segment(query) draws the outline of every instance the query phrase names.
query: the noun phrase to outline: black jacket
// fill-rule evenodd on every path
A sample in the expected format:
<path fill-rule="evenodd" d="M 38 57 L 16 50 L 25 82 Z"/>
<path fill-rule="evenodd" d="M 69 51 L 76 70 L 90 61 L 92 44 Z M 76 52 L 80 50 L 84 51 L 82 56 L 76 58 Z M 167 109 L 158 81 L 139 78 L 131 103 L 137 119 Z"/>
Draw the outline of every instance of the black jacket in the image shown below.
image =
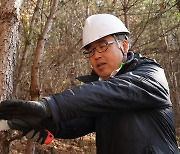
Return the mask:
<path fill-rule="evenodd" d="M 115 76 L 103 81 L 98 81 L 98 76 L 93 72 L 90 76 L 79 77 L 80 80 L 88 83 L 45 98 L 49 104 L 52 112 L 54 133 L 56 138 L 74 138 L 82 136 L 92 132 L 96 132 L 96 139 L 97 153 L 100 154 L 178 154 L 177 146 L 174 127 L 174 122 L 172 106 L 169 95 L 168 84 L 163 70 L 160 65 L 155 62 L 154 60 L 142 57 L 129 51 L 128 55 L 128 59 L 126 63 Z"/>

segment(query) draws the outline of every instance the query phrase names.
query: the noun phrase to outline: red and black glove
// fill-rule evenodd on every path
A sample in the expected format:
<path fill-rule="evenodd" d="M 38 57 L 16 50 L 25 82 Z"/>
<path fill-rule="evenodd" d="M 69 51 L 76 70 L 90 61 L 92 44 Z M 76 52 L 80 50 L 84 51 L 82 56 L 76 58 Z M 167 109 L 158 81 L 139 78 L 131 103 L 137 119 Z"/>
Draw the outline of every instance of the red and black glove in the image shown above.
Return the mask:
<path fill-rule="evenodd" d="M 33 140 L 31 141 L 38 142 L 40 144 L 49 144 L 54 138 L 54 136 L 45 128 L 40 126 L 38 127 L 37 127 L 29 131 L 23 133 L 23 135 L 27 137 L 27 138 Z"/>

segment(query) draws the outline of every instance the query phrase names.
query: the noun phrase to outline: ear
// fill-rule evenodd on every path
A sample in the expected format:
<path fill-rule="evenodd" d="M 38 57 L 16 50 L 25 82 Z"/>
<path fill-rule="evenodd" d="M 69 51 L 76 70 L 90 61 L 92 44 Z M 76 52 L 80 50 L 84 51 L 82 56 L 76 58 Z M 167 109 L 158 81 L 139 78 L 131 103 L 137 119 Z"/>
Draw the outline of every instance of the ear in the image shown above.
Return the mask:
<path fill-rule="evenodd" d="M 123 41 L 122 39 L 122 44 L 124 49 L 124 53 L 127 53 L 129 49 L 129 46 L 128 41 L 124 39 Z"/>

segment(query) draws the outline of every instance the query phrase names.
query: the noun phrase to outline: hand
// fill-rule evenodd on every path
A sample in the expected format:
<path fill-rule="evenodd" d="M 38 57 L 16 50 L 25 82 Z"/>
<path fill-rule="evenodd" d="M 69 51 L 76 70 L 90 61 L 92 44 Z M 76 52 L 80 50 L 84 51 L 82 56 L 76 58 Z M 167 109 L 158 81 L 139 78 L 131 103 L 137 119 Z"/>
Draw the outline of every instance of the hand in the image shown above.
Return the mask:
<path fill-rule="evenodd" d="M 43 101 L 32 101 L 14 100 L 5 100 L 0 103 L 0 119 L 4 119 L 9 121 L 8 122 L 10 126 L 10 128 L 20 130 L 27 128 L 32 129 L 37 126 L 42 122 L 42 120 L 51 115 L 50 112 L 49 106 L 48 106 L 47 102 Z"/>
<path fill-rule="evenodd" d="M 51 118 L 47 118 L 41 122 L 39 126 L 35 127 L 32 129 L 30 129 L 28 125 L 21 120 L 20 119 L 16 119 L 9 121 L 8 122 L 9 127 L 12 129 L 20 130 L 22 132 L 21 135 L 21 136 L 25 136 L 29 139 L 30 139 L 35 142 L 38 142 L 40 144 L 48 144 L 54 139 L 54 135 L 51 133 L 54 133 L 54 129 L 52 120 Z"/>
<path fill-rule="evenodd" d="M 34 129 L 30 131 L 25 134 L 24 134 L 27 138 L 33 140 L 31 141 L 38 142 L 40 144 L 49 144 L 54 138 L 54 137 L 48 130 L 43 127 L 39 127 L 41 126 L 37 127 Z"/>

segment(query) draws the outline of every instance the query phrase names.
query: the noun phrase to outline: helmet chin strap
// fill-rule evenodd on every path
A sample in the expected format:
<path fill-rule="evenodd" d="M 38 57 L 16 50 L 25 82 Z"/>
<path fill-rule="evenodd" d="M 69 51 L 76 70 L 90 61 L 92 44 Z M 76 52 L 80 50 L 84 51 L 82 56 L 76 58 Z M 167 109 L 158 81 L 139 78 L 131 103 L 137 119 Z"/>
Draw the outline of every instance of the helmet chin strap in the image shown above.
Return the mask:
<path fill-rule="evenodd" d="M 123 56 L 122 61 L 124 64 L 126 62 L 127 58 L 127 54 L 124 50 L 124 48 L 122 44 L 122 43 L 123 42 L 118 40 L 117 44 L 118 42 L 118 46 L 121 51 Z"/>
<path fill-rule="evenodd" d="M 118 40 L 117 44 L 118 42 L 118 46 L 124 56 L 125 51 L 124 53 L 124 49 L 121 41 Z"/>
<path fill-rule="evenodd" d="M 122 61 L 122 63 L 125 63 L 127 59 L 127 52 L 124 51 L 124 46 L 123 48 L 122 41 L 121 40 L 117 40 L 119 39 L 115 36 L 117 35 L 113 35 L 115 39 L 116 43 L 117 41 L 118 47 L 121 51 L 123 56 Z M 128 50 L 128 49 L 127 48 L 127 50 Z"/>

